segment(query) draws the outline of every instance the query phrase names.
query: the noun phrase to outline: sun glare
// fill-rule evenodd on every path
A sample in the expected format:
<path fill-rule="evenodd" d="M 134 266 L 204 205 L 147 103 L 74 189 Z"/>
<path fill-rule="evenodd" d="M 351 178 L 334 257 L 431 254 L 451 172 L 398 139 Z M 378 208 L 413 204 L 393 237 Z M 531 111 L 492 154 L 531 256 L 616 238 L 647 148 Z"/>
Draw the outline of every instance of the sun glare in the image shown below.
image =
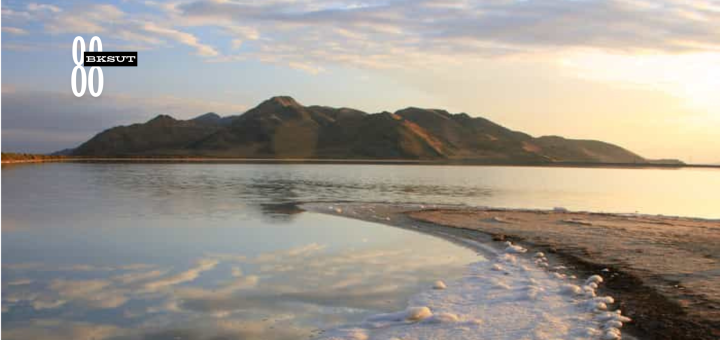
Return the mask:
<path fill-rule="evenodd" d="M 716 95 L 720 86 L 720 52 L 693 53 L 677 55 L 665 54 L 616 54 L 599 51 L 582 51 L 567 55 L 561 59 L 562 65 L 570 69 L 577 75 L 583 78 L 625 86 L 659 90 L 682 100 L 690 109 L 699 113 L 714 115 L 720 114 L 720 98 Z"/>

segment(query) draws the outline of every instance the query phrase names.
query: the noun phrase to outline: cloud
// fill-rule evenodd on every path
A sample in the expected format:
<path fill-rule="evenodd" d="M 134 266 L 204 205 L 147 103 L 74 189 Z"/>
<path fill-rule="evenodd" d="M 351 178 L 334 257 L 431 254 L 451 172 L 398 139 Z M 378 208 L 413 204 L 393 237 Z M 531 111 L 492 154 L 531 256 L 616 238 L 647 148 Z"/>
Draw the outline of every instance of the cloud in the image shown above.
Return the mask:
<path fill-rule="evenodd" d="M 193 281 L 203 272 L 213 269 L 220 262 L 213 259 L 203 259 L 198 261 L 196 266 L 186 271 L 169 277 L 149 282 L 144 285 L 145 290 L 151 291 L 155 291 L 162 288 L 179 284 L 185 282 Z"/>
<path fill-rule="evenodd" d="M 110 285 L 110 281 L 100 280 L 83 280 L 85 281 L 75 280 L 71 281 L 67 280 L 55 280 L 50 285 L 50 289 L 58 292 L 62 295 L 72 298 L 83 297 L 96 292 Z"/>
<path fill-rule="evenodd" d="M 39 299 L 36 299 L 31 302 L 31 306 L 36 310 L 40 310 L 53 309 L 57 308 L 65 304 L 68 301 L 62 300 L 46 300 L 41 298 L 37 298 Z"/>
<path fill-rule="evenodd" d="M 215 259 L 199 259 L 195 266 L 178 274 L 162 278 L 170 269 L 147 270 L 156 266 L 145 264 L 134 264 L 112 267 L 84 265 L 79 264 L 59 267 L 33 263 L 3 265 L 3 270 L 74 272 L 83 271 L 91 275 L 95 275 L 105 272 L 123 272 L 106 278 L 69 280 L 62 278 L 52 280 L 46 283 L 28 279 L 16 280 L 6 284 L 7 291 L 4 297 L 4 306 L 10 308 L 27 303 L 36 310 L 45 310 L 56 309 L 62 306 L 68 305 L 90 309 L 113 309 L 124 305 L 130 298 L 146 299 L 146 294 L 158 292 L 167 287 L 195 280 L 200 274 L 213 268 L 219 263 Z M 249 283 L 258 278 L 251 276 L 239 279 Z M 237 288 L 237 283 L 229 286 Z M 41 284 L 45 288 L 38 288 Z"/>
<path fill-rule="evenodd" d="M 119 275 L 113 278 L 114 281 L 117 281 L 123 284 L 127 284 L 134 283 L 140 281 L 144 281 L 156 278 L 166 274 L 168 272 L 164 270 L 151 270 L 153 271 L 141 272 L 132 272 Z"/>
<path fill-rule="evenodd" d="M 176 290 L 174 298 L 181 300 L 189 299 L 204 300 L 223 300 L 229 298 L 234 293 L 241 290 L 245 290 L 257 287 L 260 277 L 253 275 L 236 278 L 211 289 L 207 289 L 198 287 L 190 287 L 180 288 Z"/>
<path fill-rule="evenodd" d="M 219 63 L 253 59 L 271 63 L 279 63 L 314 74 L 323 71 L 328 63 L 349 65 L 367 68 L 403 68 L 424 67 L 473 59 L 548 52 L 559 49 L 597 49 L 618 53 L 656 52 L 669 54 L 716 51 L 720 48 L 719 5 L 711 1 L 688 2 L 672 0 L 657 1 L 639 0 L 582 1 L 560 0 L 533 1 L 399 0 L 355 2 L 319 0 L 227 1 L 204 0 L 183 2 L 165 3 L 149 1 L 144 4 L 154 10 L 140 15 L 130 15 L 114 5 L 94 5 L 66 12 L 54 5 L 31 4 L 25 9 L 3 8 L 3 16 L 10 18 L 42 18 L 49 33 L 102 33 L 132 44 L 141 43 L 149 47 L 163 46 L 167 40 L 192 47 L 197 55 Z M 223 53 L 212 44 L 202 43 L 195 28 L 212 28 L 226 36 L 216 36 L 203 31 L 213 42 L 228 39 L 217 46 L 231 46 L 229 53 Z"/>
<path fill-rule="evenodd" d="M 18 279 L 20 280 L 16 280 L 6 283 L 11 286 L 24 285 L 30 284 L 34 282 L 34 280 L 26 279 Z"/>
<path fill-rule="evenodd" d="M 11 278 L 22 284 L 4 285 L 3 302 L 6 313 L 24 312 L 28 306 L 43 311 L 43 320 L 12 321 L 2 330 L 12 338 L 43 339 L 47 338 L 102 339 L 107 337 L 115 339 L 160 339 L 181 337 L 185 339 L 234 338 L 284 339 L 308 338 L 313 328 L 306 322 L 320 320 L 329 327 L 362 317 L 364 308 L 375 311 L 392 309 L 405 303 L 411 294 L 439 277 L 449 277 L 462 270 L 454 256 L 436 256 L 432 253 L 418 252 L 407 249 L 340 249 L 331 251 L 316 242 L 299 246 L 250 256 L 235 254 L 208 254 L 180 273 L 167 275 L 170 269 L 148 264 L 134 264 L 122 266 L 88 266 L 80 264 L 62 266 L 68 270 L 89 270 L 79 275 L 94 279 L 50 279 L 43 271 L 52 266 L 37 264 L 3 264 L 3 269 Z M 114 326 L 86 324 L 73 330 L 73 321 L 52 318 L 72 316 L 75 320 L 97 320 L 96 315 L 115 315 Z M 185 285 L 179 283 L 194 281 L 207 271 L 226 265 L 225 276 L 213 282 L 214 275 L 206 275 L 205 280 Z M 250 272 L 242 273 L 240 264 Z"/>
<path fill-rule="evenodd" d="M 255 263 L 268 263 L 281 262 L 288 258 L 292 258 L 305 257 L 322 251 L 326 246 L 319 244 L 315 243 L 311 243 L 306 245 L 292 248 L 285 250 L 281 251 L 264 253 L 259 255 L 250 262 Z"/>
<path fill-rule="evenodd" d="M 391 250 L 364 249 L 327 252 L 325 246 L 314 243 L 274 252 L 261 253 L 255 257 L 235 257 L 231 254 L 216 254 L 210 256 L 230 261 L 256 265 L 263 282 L 258 284 L 257 277 L 250 275 L 233 279 L 211 289 L 194 287 L 177 289 L 173 298 L 180 309 L 214 313 L 225 313 L 252 310 L 262 310 L 271 313 L 287 312 L 292 308 L 288 301 L 302 303 L 302 309 L 297 313 L 308 314 L 310 306 L 337 306 L 358 309 L 382 310 L 390 305 L 400 304 L 407 299 L 415 284 L 438 277 L 446 277 L 457 259 L 453 256 L 439 257 L 403 249 Z"/>
<path fill-rule="evenodd" d="M 57 294 L 62 303 L 46 304 L 45 308 L 54 308 L 64 304 L 64 301 L 71 301 L 74 303 L 92 308 L 107 309 L 119 307 L 128 301 L 127 291 L 113 288 L 110 280 L 69 280 L 59 279 L 51 282 L 49 289 Z"/>
<path fill-rule="evenodd" d="M 44 271 L 67 271 L 74 272 L 105 271 L 128 270 L 138 270 L 154 268 L 156 266 L 149 264 L 141 264 L 141 263 L 117 266 L 99 266 L 84 264 L 78 264 L 62 266 L 53 265 L 36 262 L 29 262 L 25 263 L 21 263 L 3 264 L 2 267 L 12 270 L 21 270 Z"/>
<path fill-rule="evenodd" d="M 28 31 L 24 29 L 20 28 L 12 27 L 4 26 L 6 27 L 2 27 L 2 32 L 4 32 L 15 35 L 27 35 L 28 33 Z"/>
<path fill-rule="evenodd" d="M 201 44 L 197 38 L 191 34 L 177 30 L 158 26 L 152 23 L 145 23 L 143 27 L 145 31 L 169 38 L 173 40 L 192 47 L 196 49 L 198 55 L 203 56 L 217 56 L 219 53 L 212 46 Z"/>
<path fill-rule="evenodd" d="M 231 268 L 231 276 L 235 277 L 239 277 L 243 276 L 242 268 L 235 266 Z"/>
<path fill-rule="evenodd" d="M 33 19 L 33 17 L 29 12 L 20 10 L 16 10 L 9 8 L 6 7 L 8 6 L 2 6 L 2 14 L 3 20 L 19 21 L 23 21 Z"/>
<path fill-rule="evenodd" d="M 88 279 L 55 279 L 46 284 L 25 278 L 18 284 L 10 286 L 5 298 L 10 309 L 24 301 L 38 310 L 54 309 L 67 305 L 92 309 L 111 309 L 123 306 L 131 299 L 152 301 L 155 305 L 160 298 L 163 306 L 150 308 L 158 311 L 171 309 L 175 312 L 190 310 L 218 313 L 258 310 L 288 312 L 288 300 L 318 306 L 345 306 L 353 308 L 382 309 L 391 301 L 402 303 L 417 280 L 429 280 L 447 275 L 449 265 L 457 260 L 451 256 L 438 257 L 404 250 L 353 250 L 326 252 L 323 245 L 311 243 L 306 245 L 273 252 L 261 253 L 254 257 L 239 256 L 235 254 L 215 254 L 198 260 L 195 265 L 177 274 L 167 275 L 170 270 L 146 265 L 111 267 L 75 265 L 62 267 L 58 271 L 86 271 L 93 276 L 110 271 L 106 278 Z M 209 287 L 204 284 L 173 287 L 182 283 L 194 281 L 204 273 L 217 267 L 222 260 L 232 264 L 229 279 L 222 280 Z M 42 271 L 49 269 L 44 266 L 31 264 L 4 264 L 4 270 Z M 245 275 L 238 266 L 242 262 L 257 271 L 258 275 Z M 297 313 L 305 313 L 309 307 L 304 305 Z M 46 285 L 43 290 L 37 285 Z"/>
<path fill-rule="evenodd" d="M 25 339 L 48 340 L 74 339 L 79 340 L 98 340 L 105 339 L 122 334 L 122 330 L 116 326 L 108 325 L 57 319 L 34 319 L 15 323 L 11 326 L 4 326 L 3 335 L 9 339 Z"/>
<path fill-rule="evenodd" d="M 239 39 L 233 39 L 231 43 L 232 45 L 232 49 L 235 50 L 239 49 L 242 45 L 243 44 L 243 40 Z"/>
<path fill-rule="evenodd" d="M 95 4 L 84 7 L 76 7 L 69 11 L 59 11 L 45 17 L 41 17 L 45 25 L 46 32 L 53 34 L 69 33 L 78 34 L 98 34 L 108 32 L 113 32 L 118 23 L 123 23 L 127 14 L 117 7 L 109 4 Z"/>
<path fill-rule="evenodd" d="M 225 318 L 228 314 L 217 312 L 214 316 L 199 318 L 171 328 L 167 327 L 152 329 L 137 335 L 136 338 L 151 340 L 178 339 L 200 340 L 205 339 L 255 339 L 274 340 L 307 339 L 316 335 L 316 329 L 308 325 L 298 325 L 276 322 L 274 327 L 272 320 L 237 319 Z"/>
<path fill-rule="evenodd" d="M 378 73 L 371 86 L 397 81 L 399 91 L 417 101 L 456 110 L 472 110 L 533 134 L 568 134 L 580 138 L 597 138 L 613 131 L 594 123 L 551 130 L 548 124 L 526 119 L 529 104 L 535 114 L 566 121 L 580 110 L 595 121 L 613 116 L 627 111 L 653 117 L 659 110 L 668 115 L 684 115 L 691 110 L 711 115 L 718 109 L 714 71 L 720 58 L 720 4 L 713 0 L 682 1 L 674 0 L 546 0 L 542 1 L 396 0 L 339 1 L 331 0 L 285 0 L 251 1 L 183 0 L 170 2 L 130 1 L 74 6 L 71 2 L 52 3 L 62 11 L 29 10 L 26 2 L 3 3 L 2 14 L 4 26 L 25 30 L 27 35 L 4 34 L 3 51 L 42 51 L 49 48 L 66 50 L 71 35 L 99 34 L 109 47 L 131 50 L 162 50 L 157 56 L 182 48 L 206 63 L 243 63 L 232 71 L 254 67 L 254 61 L 276 65 L 329 79 L 359 73 Z M 120 119 L 135 114 L 145 119 L 149 110 L 142 106 L 132 113 L 120 109 L 134 104 L 125 102 L 119 106 L 97 107 L 107 121 L 81 133 L 77 131 L 54 131 L 42 140 L 33 140 L 43 129 L 27 126 L 2 136 L 6 150 L 48 152 L 74 138 L 79 143 L 110 124 L 141 121 Z M 656 145 L 632 134 L 617 132 L 623 138 L 614 140 L 651 157 L 670 157 Z M 689 146 L 707 144 L 708 126 L 700 133 L 686 134 L 687 146 L 671 153 L 693 155 L 715 161 L 711 151 Z M 616 106 L 603 109 L 581 104 L 577 98 L 609 96 L 611 92 Z M 672 110 L 653 99 L 660 96 L 685 105 Z M 411 99 L 373 95 L 371 101 L 400 103 Z M 313 80 L 291 76 L 292 80 L 278 86 L 290 88 Z M 97 121 L 97 116 L 75 121 L 81 127 Z M 61 105 L 49 105 L 44 98 L 41 104 L 62 112 Z M 38 37 L 42 25 L 51 37 Z M 194 67 L 202 67 L 182 58 L 179 62 Z M 197 112 L 222 111 L 208 106 Z M 510 99 L 514 93 L 526 99 L 521 101 Z M 266 85 L 248 91 L 269 91 Z M 664 134 L 679 131 L 667 125 Z M 123 111 L 118 117 L 107 118 L 115 111 Z M 269 80 L 268 86 L 277 87 L 277 80 Z M 60 114 L 45 120 L 58 122 Z M 171 109 L 186 111 L 180 104 Z M 178 98 L 177 103 L 185 103 L 187 98 Z M 63 40 L 63 46 L 50 45 Z M 595 91 L 600 85 L 606 93 Z M 66 123 L 56 125 L 70 129 Z M 209 69 L 223 68 L 213 64 Z"/>
<path fill-rule="evenodd" d="M 308 63 L 304 63 L 291 61 L 292 62 L 288 62 L 288 66 L 294 69 L 300 70 L 312 74 L 317 74 L 323 72 L 325 69 L 322 67 L 316 66 L 312 64 Z"/>
<path fill-rule="evenodd" d="M 314 72 L 315 68 L 306 65 L 329 63 L 344 63 L 362 67 L 382 68 L 424 65 L 428 62 L 441 63 L 460 58 L 487 57 L 539 52 L 560 48 L 596 48 L 615 51 L 655 51 L 665 53 L 680 53 L 718 48 L 720 28 L 715 24 L 720 18 L 717 7 L 708 1 L 691 4 L 675 1 L 570 1 L 566 0 L 520 1 L 368 1 L 361 5 L 345 2 L 315 1 L 283 1 L 259 2 L 242 1 L 196 1 L 172 7 L 173 15 L 195 21 L 242 24 L 253 27 L 265 38 L 256 42 L 259 52 L 253 57 L 270 62 L 284 62 Z"/>
<path fill-rule="evenodd" d="M 30 4 L 27 5 L 27 9 L 32 12 L 39 11 L 48 11 L 56 13 L 63 11 L 58 7 L 53 5 L 47 4 L 28 3 Z"/>
<path fill-rule="evenodd" d="M 113 38 L 131 44 L 138 45 L 138 49 L 142 49 L 167 45 L 168 40 L 193 47 L 198 55 L 205 57 L 217 56 L 219 52 L 212 46 L 200 43 L 196 35 L 173 28 L 161 26 L 153 22 L 165 22 L 167 18 L 152 16 L 144 16 L 138 17 L 130 15 L 117 6 L 106 4 L 95 4 L 83 7 L 76 7 L 66 12 L 55 6 L 49 5 L 28 4 L 28 17 L 43 21 L 47 33 L 55 35 L 60 34 L 102 34 L 104 38 Z M 53 14 L 42 15 L 34 14 L 44 10 Z"/>

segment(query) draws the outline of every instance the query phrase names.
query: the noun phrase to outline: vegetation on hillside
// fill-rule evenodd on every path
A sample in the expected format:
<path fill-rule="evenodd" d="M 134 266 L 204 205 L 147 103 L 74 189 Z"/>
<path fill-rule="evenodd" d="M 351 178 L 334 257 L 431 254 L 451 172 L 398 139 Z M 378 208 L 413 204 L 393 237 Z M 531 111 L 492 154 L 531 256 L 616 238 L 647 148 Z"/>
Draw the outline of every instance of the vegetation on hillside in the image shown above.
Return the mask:
<path fill-rule="evenodd" d="M 2 152 L 1 155 L 2 162 L 32 162 L 49 161 L 60 160 L 66 158 L 66 156 L 50 155 L 35 154 L 23 153 L 18 153 Z"/>

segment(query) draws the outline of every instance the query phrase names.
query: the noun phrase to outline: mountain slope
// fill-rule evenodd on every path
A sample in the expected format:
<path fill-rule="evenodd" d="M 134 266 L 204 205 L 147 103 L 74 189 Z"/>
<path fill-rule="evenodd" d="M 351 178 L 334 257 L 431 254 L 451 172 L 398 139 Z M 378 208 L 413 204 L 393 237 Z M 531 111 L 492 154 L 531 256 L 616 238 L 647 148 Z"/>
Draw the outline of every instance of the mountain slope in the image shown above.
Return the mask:
<path fill-rule="evenodd" d="M 616 145 L 593 140 L 573 140 L 555 136 L 535 138 L 524 133 L 511 130 L 480 117 L 472 117 L 464 113 L 454 114 L 435 109 L 405 108 L 394 113 L 386 112 L 370 114 L 355 109 L 320 106 L 303 106 L 291 97 L 280 96 L 268 99 L 240 116 L 221 117 L 214 113 L 208 113 L 189 120 L 177 120 L 169 116 L 161 115 L 145 123 L 116 127 L 102 132 L 75 149 L 73 154 L 80 156 L 195 156 L 218 157 L 279 158 L 399 159 L 442 160 L 468 160 L 491 163 L 547 163 L 556 162 L 611 163 L 646 163 L 645 159 Z"/>
<path fill-rule="evenodd" d="M 160 115 L 145 123 L 115 127 L 102 132 L 73 150 L 73 155 L 108 156 L 128 156 L 173 154 L 178 155 L 183 154 L 186 147 L 192 143 L 208 136 L 220 129 L 218 125 L 190 120 L 186 121 L 178 120 L 166 115 Z"/>
<path fill-rule="evenodd" d="M 587 140 L 569 140 L 562 137 L 554 136 L 546 136 L 534 139 L 534 143 L 540 147 L 542 153 L 554 161 L 567 159 L 571 159 L 575 162 L 590 162 L 613 163 L 641 163 L 646 161 L 642 157 L 620 147 L 615 145 L 599 141 Z"/>

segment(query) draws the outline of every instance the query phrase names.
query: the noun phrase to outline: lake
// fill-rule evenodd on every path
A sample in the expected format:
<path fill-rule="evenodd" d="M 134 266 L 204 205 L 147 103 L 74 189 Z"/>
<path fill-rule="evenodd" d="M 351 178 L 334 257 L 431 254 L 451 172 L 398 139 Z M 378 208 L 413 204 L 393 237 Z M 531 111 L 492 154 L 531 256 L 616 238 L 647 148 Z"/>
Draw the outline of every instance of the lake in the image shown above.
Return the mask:
<path fill-rule="evenodd" d="M 470 249 L 448 241 L 407 230 L 333 216 L 298 211 L 289 203 L 350 201 L 454 204 L 522 208 L 551 208 L 560 206 L 573 210 L 626 212 L 720 218 L 720 171 L 708 169 L 665 170 L 393 165 L 241 164 L 109 164 L 51 163 L 10 166 L 2 168 L 2 330 L 7 339 L 295 339 L 312 337 L 323 329 L 358 321 L 371 314 L 403 309 L 409 297 L 430 287 L 435 280 L 460 277 L 469 263 L 485 260 Z"/>

